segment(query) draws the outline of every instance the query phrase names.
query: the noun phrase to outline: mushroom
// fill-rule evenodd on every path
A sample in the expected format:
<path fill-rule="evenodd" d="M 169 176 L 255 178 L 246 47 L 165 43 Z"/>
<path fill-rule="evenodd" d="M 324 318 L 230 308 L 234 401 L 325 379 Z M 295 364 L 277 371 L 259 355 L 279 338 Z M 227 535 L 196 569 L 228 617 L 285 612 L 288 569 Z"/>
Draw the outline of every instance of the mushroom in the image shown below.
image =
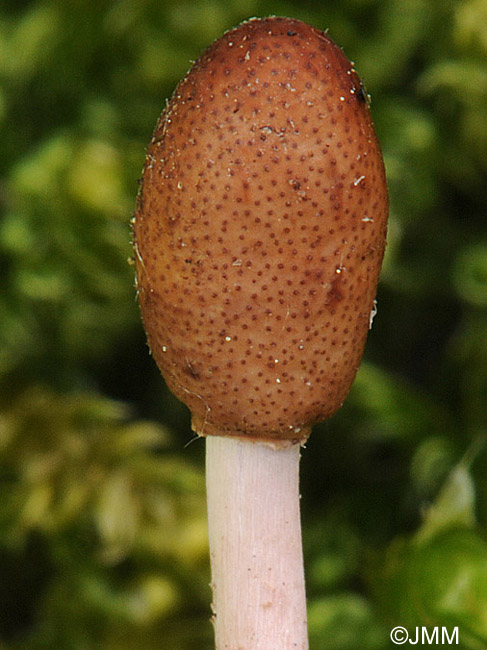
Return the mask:
<path fill-rule="evenodd" d="M 369 112 L 368 97 L 352 64 L 326 33 L 294 19 L 274 17 L 246 21 L 217 40 L 204 52 L 178 86 L 157 123 L 147 154 L 133 224 L 137 292 L 150 349 L 169 387 L 191 410 L 193 431 L 206 438 L 208 515 L 216 646 L 218 650 L 286 650 L 307 648 L 306 611 L 300 523 L 298 474 L 300 450 L 314 424 L 330 416 L 342 405 L 358 368 L 375 305 L 377 283 L 385 245 L 388 204 L 383 160 Z"/>

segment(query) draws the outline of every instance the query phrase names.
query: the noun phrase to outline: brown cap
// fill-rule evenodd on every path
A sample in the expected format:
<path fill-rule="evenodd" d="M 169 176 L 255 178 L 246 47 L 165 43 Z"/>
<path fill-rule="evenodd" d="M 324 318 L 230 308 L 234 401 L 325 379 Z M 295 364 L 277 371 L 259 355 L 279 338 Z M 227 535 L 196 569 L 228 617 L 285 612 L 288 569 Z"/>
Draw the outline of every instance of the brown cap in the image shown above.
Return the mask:
<path fill-rule="evenodd" d="M 385 243 L 388 206 L 383 160 L 369 112 L 367 96 L 351 62 L 326 33 L 296 20 L 275 17 L 247 21 L 218 39 L 202 55 L 179 85 L 159 120 L 147 153 L 133 227 L 138 295 L 151 351 L 170 389 L 191 409 L 194 430 L 201 435 L 237 436 L 270 441 L 304 441 L 313 423 L 332 415 L 344 401 L 361 360 L 372 311 Z"/>

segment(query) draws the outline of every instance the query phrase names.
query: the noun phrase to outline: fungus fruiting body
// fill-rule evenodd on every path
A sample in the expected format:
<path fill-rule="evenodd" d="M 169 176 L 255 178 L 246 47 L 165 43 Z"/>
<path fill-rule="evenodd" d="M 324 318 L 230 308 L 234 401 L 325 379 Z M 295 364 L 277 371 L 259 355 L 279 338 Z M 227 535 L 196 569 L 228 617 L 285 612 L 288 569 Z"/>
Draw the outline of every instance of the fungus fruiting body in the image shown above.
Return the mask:
<path fill-rule="evenodd" d="M 332 414 L 343 402 L 360 363 L 371 314 L 384 247 L 387 207 L 384 168 L 362 84 L 348 59 L 326 34 L 293 19 L 251 20 L 224 35 L 203 54 L 180 84 L 159 120 L 148 150 L 134 227 L 139 298 L 151 350 L 171 390 L 190 408 L 196 433 L 278 440 L 304 440 L 312 424 Z"/>
<path fill-rule="evenodd" d="M 352 64 L 326 33 L 293 19 L 273 18 L 250 20 L 223 35 L 204 52 L 178 86 L 157 124 L 147 154 L 133 227 L 138 297 L 151 351 L 170 389 L 191 409 L 193 429 L 200 435 L 228 438 L 262 454 L 262 441 L 281 454 L 305 441 L 313 424 L 333 414 L 342 405 L 359 365 L 371 319 L 386 235 L 387 197 L 384 168 L 364 88 Z M 221 648 L 304 648 L 304 641 L 245 645 L 241 639 L 221 642 Z M 218 449 L 219 463 L 231 463 L 226 443 L 209 442 L 208 449 Z M 210 509 L 210 539 L 214 511 Z M 219 504 L 217 510 L 232 507 Z"/>

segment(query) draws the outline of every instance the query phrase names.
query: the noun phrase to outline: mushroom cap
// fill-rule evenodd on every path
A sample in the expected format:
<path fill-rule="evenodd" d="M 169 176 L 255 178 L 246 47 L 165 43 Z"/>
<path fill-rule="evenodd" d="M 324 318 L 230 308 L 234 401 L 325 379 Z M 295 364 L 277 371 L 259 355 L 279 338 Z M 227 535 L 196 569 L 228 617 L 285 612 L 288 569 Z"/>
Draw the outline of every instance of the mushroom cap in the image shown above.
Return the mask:
<path fill-rule="evenodd" d="M 279 443 L 305 441 L 313 424 L 333 414 L 343 403 L 360 363 L 368 331 L 385 244 L 388 203 L 383 160 L 369 112 L 367 96 L 351 62 L 326 33 L 294 19 L 273 17 L 246 21 L 217 40 L 199 58 L 177 88 L 158 121 L 147 154 L 133 222 L 137 291 L 150 349 L 171 391 L 191 409 L 193 429 L 200 435 L 236 436 Z"/>

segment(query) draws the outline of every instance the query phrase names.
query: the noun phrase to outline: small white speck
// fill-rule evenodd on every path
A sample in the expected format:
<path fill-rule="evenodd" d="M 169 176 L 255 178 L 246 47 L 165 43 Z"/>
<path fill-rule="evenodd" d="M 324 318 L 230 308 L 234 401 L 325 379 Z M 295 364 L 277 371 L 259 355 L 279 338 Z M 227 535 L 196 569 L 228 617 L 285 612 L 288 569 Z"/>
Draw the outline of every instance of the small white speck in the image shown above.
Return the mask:
<path fill-rule="evenodd" d="M 162 352 L 166 353 L 167 351 L 167 346 L 163 345 L 162 348 Z"/>
<path fill-rule="evenodd" d="M 310 386 L 312 385 L 310 381 L 306 381 L 305 384 L 306 386 Z"/>
<path fill-rule="evenodd" d="M 364 216 L 361 221 L 364 222 L 374 222 L 374 219 L 372 217 Z"/>
<path fill-rule="evenodd" d="M 181 181 L 180 180 L 177 184 L 177 188 L 180 189 L 184 188 L 183 187 L 183 185 Z"/>
<path fill-rule="evenodd" d="M 233 42 L 231 41 L 229 41 L 228 44 L 229 47 L 232 47 L 233 46 Z"/>
<path fill-rule="evenodd" d="M 298 346 L 299 351 L 300 350 L 303 350 L 304 348 L 304 344 L 303 346 L 302 344 Z"/>
<path fill-rule="evenodd" d="M 356 179 L 355 180 L 353 183 L 354 186 L 358 186 L 361 181 L 365 179 L 365 175 L 362 175 Z"/>
<path fill-rule="evenodd" d="M 274 359 L 274 363 L 276 364 L 280 362 L 279 361 L 278 359 Z"/>
<path fill-rule="evenodd" d="M 232 264 L 233 267 L 237 267 L 242 266 L 242 261 L 241 259 L 237 259 L 233 261 Z"/>
<path fill-rule="evenodd" d="M 340 96 L 340 101 L 345 101 L 345 97 L 344 96 Z"/>
<path fill-rule="evenodd" d="M 276 378 L 276 383 L 279 383 L 277 384 L 281 383 L 281 382 L 280 378 Z"/>
<path fill-rule="evenodd" d="M 265 126 L 260 129 L 263 134 L 270 134 L 273 132 L 273 128 L 269 126 Z"/>
<path fill-rule="evenodd" d="M 233 339 L 229 336 L 226 336 L 225 339 L 225 341 L 229 342 L 230 341 Z"/>
<path fill-rule="evenodd" d="M 250 59 L 250 50 L 248 50 L 245 55 L 244 58 L 247 61 L 251 60 Z"/>

